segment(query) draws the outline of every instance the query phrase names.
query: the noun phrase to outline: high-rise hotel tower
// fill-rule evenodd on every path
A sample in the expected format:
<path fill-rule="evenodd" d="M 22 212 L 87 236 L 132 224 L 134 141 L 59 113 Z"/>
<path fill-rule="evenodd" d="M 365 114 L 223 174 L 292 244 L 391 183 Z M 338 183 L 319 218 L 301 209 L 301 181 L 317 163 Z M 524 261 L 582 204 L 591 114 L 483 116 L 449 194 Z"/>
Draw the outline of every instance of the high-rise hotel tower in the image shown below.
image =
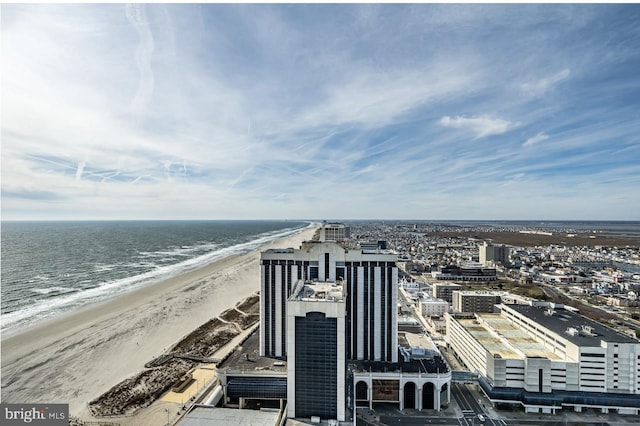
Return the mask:
<path fill-rule="evenodd" d="M 261 294 L 260 355 L 287 358 L 287 302 L 299 280 L 327 282 L 340 282 L 345 288 L 345 339 L 346 359 L 397 362 L 397 317 L 396 313 L 398 272 L 396 264 L 397 255 L 383 249 L 364 250 L 355 243 L 348 241 L 332 241 L 321 238 L 321 241 L 305 241 L 299 249 L 279 249 L 267 250 L 261 254 Z M 321 232 L 321 237 L 330 234 Z"/>

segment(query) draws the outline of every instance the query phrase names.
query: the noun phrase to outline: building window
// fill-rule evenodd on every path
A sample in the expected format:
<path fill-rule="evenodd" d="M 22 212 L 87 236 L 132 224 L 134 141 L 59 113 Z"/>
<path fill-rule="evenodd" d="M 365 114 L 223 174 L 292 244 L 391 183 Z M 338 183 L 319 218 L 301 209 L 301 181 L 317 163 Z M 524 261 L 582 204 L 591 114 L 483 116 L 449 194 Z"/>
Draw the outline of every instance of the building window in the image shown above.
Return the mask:
<path fill-rule="evenodd" d="M 325 256 L 324 263 L 324 273 L 325 275 L 323 279 L 324 281 L 328 281 L 329 279 L 330 259 L 330 255 L 329 253 L 325 253 L 324 258 Z"/>
<path fill-rule="evenodd" d="M 539 369 L 539 392 L 543 392 L 543 370 L 541 369 Z"/>

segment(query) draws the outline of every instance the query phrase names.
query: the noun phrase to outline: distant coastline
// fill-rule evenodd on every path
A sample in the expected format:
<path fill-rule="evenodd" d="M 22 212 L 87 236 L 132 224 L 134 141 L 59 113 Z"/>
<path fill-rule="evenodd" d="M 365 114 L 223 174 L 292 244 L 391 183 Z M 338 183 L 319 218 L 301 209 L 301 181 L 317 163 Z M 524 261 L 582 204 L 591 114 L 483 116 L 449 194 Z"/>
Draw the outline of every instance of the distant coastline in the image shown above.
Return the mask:
<path fill-rule="evenodd" d="M 463 229 L 485 229 L 488 231 L 496 231 L 515 232 L 522 229 L 557 230 L 560 231 L 594 231 L 605 234 L 623 236 L 640 236 L 640 221 L 636 221 L 574 220 L 424 220 L 418 219 L 414 220 L 406 219 L 378 219 L 374 220 L 345 220 L 344 223 L 357 222 L 368 222 L 372 223 L 383 222 L 388 224 L 395 223 L 428 225 L 440 227 Z"/>

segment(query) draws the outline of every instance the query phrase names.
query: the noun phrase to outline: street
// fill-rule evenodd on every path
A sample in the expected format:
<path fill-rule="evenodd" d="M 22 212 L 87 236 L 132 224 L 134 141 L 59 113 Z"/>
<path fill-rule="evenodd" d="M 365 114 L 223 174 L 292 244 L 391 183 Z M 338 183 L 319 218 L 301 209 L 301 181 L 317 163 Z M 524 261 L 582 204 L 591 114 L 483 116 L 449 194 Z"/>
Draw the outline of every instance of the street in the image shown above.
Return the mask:
<path fill-rule="evenodd" d="M 469 385 L 457 383 L 452 383 L 452 396 L 462 411 L 464 416 L 461 422 L 462 425 L 467 426 L 475 425 L 496 426 L 504 426 L 503 422 L 491 420 L 484 409 L 484 402 L 482 402 L 482 397 L 476 390 L 471 387 L 474 385 Z"/>

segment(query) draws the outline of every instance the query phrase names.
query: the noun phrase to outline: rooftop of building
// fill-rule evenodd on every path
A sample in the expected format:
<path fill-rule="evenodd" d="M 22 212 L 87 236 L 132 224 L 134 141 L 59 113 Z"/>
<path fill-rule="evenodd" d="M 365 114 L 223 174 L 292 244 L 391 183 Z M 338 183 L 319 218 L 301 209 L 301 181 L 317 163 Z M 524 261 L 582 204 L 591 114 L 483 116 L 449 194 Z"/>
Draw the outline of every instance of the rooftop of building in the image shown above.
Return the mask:
<path fill-rule="evenodd" d="M 398 335 L 398 342 L 400 346 L 404 346 L 408 348 L 422 348 L 428 351 L 432 351 L 439 352 L 436 344 L 427 335 L 423 333 L 399 332 Z M 401 341 L 401 336 L 403 337 L 402 342 Z"/>
<path fill-rule="evenodd" d="M 360 251 L 365 255 L 381 255 L 379 254 L 398 256 L 393 250 L 380 248 L 372 249 L 363 249 L 358 241 L 348 240 L 336 241 L 330 240 L 326 241 L 314 240 L 307 240 L 302 242 L 301 246 L 297 249 L 291 248 L 274 248 L 265 250 L 261 253 L 268 254 L 292 254 L 297 250 L 307 250 L 312 246 L 322 244 L 336 244 L 343 248 L 346 251 L 353 250 Z"/>
<path fill-rule="evenodd" d="M 464 286 L 463 285 L 451 282 L 450 282 L 444 281 L 446 282 L 436 282 L 432 283 L 432 286 L 443 287 L 461 288 Z"/>
<path fill-rule="evenodd" d="M 468 261 L 463 263 L 459 266 L 462 268 L 475 268 L 486 269 L 490 269 L 492 268 L 488 268 L 484 265 L 478 262 L 477 262 Z"/>
<path fill-rule="evenodd" d="M 218 370 L 223 370 L 228 373 L 239 372 L 244 376 L 251 372 L 261 376 L 273 377 L 274 375 L 287 376 L 287 361 L 280 359 L 259 356 L 259 333 L 256 329 L 240 347 L 218 366 Z M 387 372 L 400 371 L 408 373 L 444 373 L 448 371 L 446 362 L 440 356 L 436 355 L 420 359 L 413 359 L 409 362 L 402 361 L 394 363 L 375 361 L 346 361 L 354 371 L 362 371 Z M 433 343 L 428 344 L 418 336 L 418 340 L 405 340 L 410 348 L 412 343 L 416 346 L 426 346 L 427 351 L 432 354 L 436 351 L 428 351 L 433 348 Z M 399 360 L 403 359 L 402 354 L 399 354 Z"/>
<path fill-rule="evenodd" d="M 299 280 L 296 285 L 289 300 L 296 301 L 310 301 L 343 302 L 345 298 L 344 287 L 342 281 L 321 281 Z"/>
<path fill-rule="evenodd" d="M 615 330 L 567 309 L 557 307 L 551 311 L 546 306 L 514 305 L 505 305 L 566 339 L 577 346 L 600 346 L 601 341 L 617 343 L 640 343 L 637 339 L 634 339 Z M 577 333 L 567 333 L 568 329 L 575 329 Z"/>
<path fill-rule="evenodd" d="M 448 302 L 440 298 L 428 297 L 424 297 L 419 299 L 421 303 L 428 304 L 449 304 Z"/>
<path fill-rule="evenodd" d="M 276 425 L 279 417 L 279 410 L 242 410 L 230 408 L 220 408 L 209 406 L 196 405 L 178 424 L 180 426 L 207 426 L 211 425 L 222 426 L 252 425 L 255 426 L 272 426 Z"/>
<path fill-rule="evenodd" d="M 293 253 L 295 249 L 293 248 L 272 248 L 264 251 L 263 253 Z"/>
<path fill-rule="evenodd" d="M 482 290 L 478 291 L 466 290 L 457 290 L 459 291 L 454 291 L 454 293 L 459 293 L 464 296 L 502 296 L 508 293 L 501 291 L 492 291 Z"/>
<path fill-rule="evenodd" d="M 283 360 L 267 357 L 260 356 L 259 348 L 260 342 L 260 334 L 257 329 L 225 360 L 216 368 L 219 370 L 242 371 L 247 372 L 262 372 L 266 374 L 275 373 L 286 375 L 287 371 L 287 362 Z"/>
<path fill-rule="evenodd" d="M 531 337 L 525 332 L 511 324 L 509 321 L 499 314 L 476 314 L 477 318 L 471 319 L 458 319 L 461 325 L 491 354 L 495 357 L 510 359 L 521 359 L 525 356 L 532 357 L 542 357 L 554 360 L 560 360 L 559 356 L 553 353 L 542 344 Z"/>
<path fill-rule="evenodd" d="M 436 355 L 430 358 L 422 358 L 418 359 L 412 358 L 409 362 L 404 362 L 402 354 L 398 353 L 400 361 L 395 363 L 378 361 L 347 361 L 348 368 L 355 372 L 375 372 L 380 373 L 389 372 L 393 372 L 433 374 L 439 373 L 441 374 L 449 372 L 448 366 L 442 357 Z"/>

